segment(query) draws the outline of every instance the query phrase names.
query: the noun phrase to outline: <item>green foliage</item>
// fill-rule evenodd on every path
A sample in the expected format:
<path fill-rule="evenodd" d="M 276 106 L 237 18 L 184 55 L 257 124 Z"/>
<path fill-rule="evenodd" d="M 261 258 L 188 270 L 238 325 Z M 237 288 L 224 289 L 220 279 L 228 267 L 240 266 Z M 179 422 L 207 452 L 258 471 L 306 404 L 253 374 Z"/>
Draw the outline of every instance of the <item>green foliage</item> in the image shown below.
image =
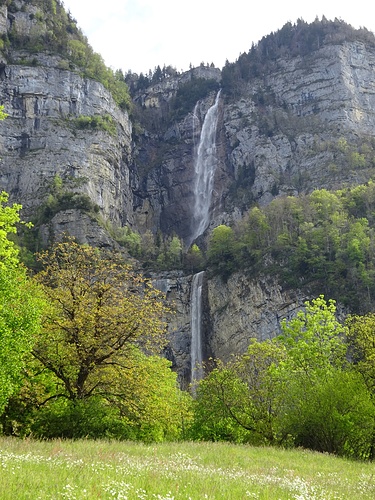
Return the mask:
<path fill-rule="evenodd" d="M 285 409 L 279 420 L 279 428 L 282 435 L 291 437 L 295 446 L 300 446 L 318 451 L 332 453 L 353 458 L 366 459 L 372 458 L 375 410 L 374 405 L 363 381 L 355 372 L 334 370 L 328 376 L 324 376 L 321 380 L 316 379 L 314 384 L 306 383 L 306 379 L 301 379 L 295 374 L 289 372 L 284 397 Z"/>
<path fill-rule="evenodd" d="M 245 393 L 245 387 L 236 375 L 229 370 L 222 364 L 218 361 L 218 367 L 211 371 L 209 375 L 200 381 L 197 390 L 196 399 L 194 407 L 194 421 L 191 430 L 192 438 L 198 440 L 223 441 L 229 441 L 237 443 L 245 443 L 251 441 L 251 433 L 249 429 L 245 428 L 236 421 L 232 416 L 230 412 L 231 405 L 241 401 L 240 397 Z"/>
<path fill-rule="evenodd" d="M 194 243 L 188 250 L 184 256 L 184 268 L 188 270 L 192 273 L 200 272 L 203 268 L 204 261 L 204 257 L 202 252 L 198 245 Z"/>
<path fill-rule="evenodd" d="M 21 208 L 19 204 L 7 205 L 8 195 L 4 191 L 0 195 L 0 411 L 1 413 L 9 397 L 15 392 L 19 385 L 20 373 L 24 365 L 24 358 L 31 349 L 33 344 L 33 337 L 40 327 L 41 312 L 43 307 L 43 300 L 38 289 L 29 281 L 25 268 L 19 263 L 18 252 L 13 242 L 9 238 L 9 234 L 16 234 L 16 224 L 20 222 L 19 212 Z"/>
<path fill-rule="evenodd" d="M 288 371 L 295 373 L 302 377 L 306 377 L 312 382 L 316 377 L 321 378 L 328 375 L 331 370 L 340 369 L 345 363 L 346 348 L 343 338 L 347 330 L 335 317 L 336 310 L 335 301 L 331 300 L 327 303 L 322 295 L 310 302 L 305 302 L 305 307 L 303 311 L 299 311 L 295 317 L 288 321 L 282 320 L 282 334 L 276 338 L 288 351 L 288 360 L 284 362 L 289 364 Z"/>
<path fill-rule="evenodd" d="M 193 428 L 193 434 L 196 439 L 221 440 L 227 440 L 235 442 L 246 442 L 256 444 L 266 444 L 275 443 L 277 439 L 274 427 L 278 412 L 282 390 L 279 380 L 274 375 L 274 369 L 283 359 L 285 354 L 283 348 L 269 341 L 260 343 L 253 339 L 245 355 L 234 357 L 227 365 L 217 360 L 217 366 L 198 384 L 195 405 L 195 416 Z"/>
<path fill-rule="evenodd" d="M 82 115 L 76 118 L 68 120 L 72 125 L 78 129 L 83 130 L 101 130 L 109 133 L 112 137 L 116 137 L 117 133 L 116 125 L 113 119 L 110 115 L 102 115 L 86 116 Z"/>
<path fill-rule="evenodd" d="M 119 243 L 127 248 L 130 254 L 134 257 L 138 257 L 141 252 L 141 242 L 142 244 L 141 236 L 136 231 L 132 231 L 129 227 L 124 228 L 120 235 L 117 236 L 116 239 Z"/>
<path fill-rule="evenodd" d="M 208 252 L 207 253 L 209 264 L 215 272 L 219 273 L 225 280 L 235 268 L 235 257 L 236 253 L 234 231 L 229 226 L 221 225 L 213 229 L 209 242 Z"/>
<path fill-rule="evenodd" d="M 8 115 L 4 112 L 4 107 L 2 104 L 0 107 L 0 121 L 4 120 Z"/>
<path fill-rule="evenodd" d="M 217 91 L 221 85 L 215 80 L 211 79 L 197 78 L 192 75 L 191 79 L 189 81 L 178 87 L 176 94 L 171 103 L 171 111 L 173 118 L 177 120 L 192 111 L 196 103 L 207 96 L 210 92 Z"/>
<path fill-rule="evenodd" d="M 302 446 L 320 451 L 361 458 L 370 458 L 372 451 L 374 426 L 375 408 L 363 379 L 350 369 L 347 360 L 345 338 L 347 328 L 339 323 L 335 317 L 336 309 L 333 300 L 328 303 L 321 296 L 314 300 L 305 304 L 305 310 L 298 313 L 296 317 L 282 323 L 282 335 L 277 338 L 277 342 L 282 344 L 286 349 L 288 356 L 278 368 L 280 376 L 284 381 L 283 411 L 280 416 L 279 431 L 283 436 L 292 435 L 295 446 Z"/>
<path fill-rule="evenodd" d="M 31 419 L 31 423 L 28 430 L 36 438 L 45 439 L 53 439 L 57 438 L 68 439 L 77 439 L 81 438 L 96 439 L 100 438 L 113 439 L 126 439 L 130 436 L 126 423 L 121 417 L 118 410 L 110 406 L 103 400 L 97 397 L 94 397 L 88 400 L 73 401 L 61 398 L 51 400 L 37 411 L 34 410 Z M 28 431 L 20 427 L 18 431 L 23 433 Z"/>
<path fill-rule="evenodd" d="M 168 268 L 166 269 L 175 268 L 180 268 L 182 261 L 182 242 L 176 235 L 171 238 L 166 240 L 164 244 L 164 251 L 159 254 L 157 261 L 161 268 Z"/>
<path fill-rule="evenodd" d="M 3 407 L 14 390 L 16 381 L 21 387 L 20 392 L 12 397 L 2 418 L 3 432 L 25 436 L 31 434 L 45 438 L 61 437 L 65 438 L 98 437 L 160 441 L 167 439 L 180 439 L 191 417 L 190 397 L 178 390 L 176 376 L 170 369 L 171 363 L 158 355 L 167 341 L 165 333 L 165 319 L 169 311 L 163 304 L 160 293 L 151 286 L 150 282 L 137 275 L 114 254 L 103 254 L 97 249 L 79 245 L 69 237 L 39 256 L 44 268 L 35 277 L 47 300 L 44 305 L 42 326 L 33 321 L 38 311 L 21 283 L 19 288 L 1 295 L 6 312 L 0 311 L 0 331 L 4 358 L 0 372 L 2 390 L 0 402 Z M 5 209 L 4 228 L 13 230 L 13 220 L 18 220 L 18 207 Z M 4 256 L 8 253 L 10 262 L 17 269 L 16 251 L 10 243 L 4 246 Z M 62 187 L 61 179 L 57 177 L 54 183 L 56 190 Z M 31 356 L 25 365 L 21 359 L 31 351 Z M 0 288 L 3 275 L 0 271 Z M 18 373 L 24 368 L 22 378 Z"/>
<path fill-rule="evenodd" d="M 25 381 L 20 395 L 12 400 L 6 411 L 7 417 L 3 419 L 3 431 L 22 436 L 32 435 L 44 439 L 62 438 L 67 439 L 89 438 L 96 439 L 101 438 L 127 440 L 140 440 L 146 442 L 158 442 L 166 440 L 176 440 L 183 437 L 184 425 L 188 424 L 191 418 L 191 399 L 189 395 L 180 391 L 176 383 L 176 374 L 170 370 L 170 364 L 166 359 L 156 356 L 146 356 L 137 349 L 133 353 L 137 359 L 132 364 L 128 362 L 127 376 L 117 374 L 111 382 L 111 389 L 108 385 L 107 394 L 95 394 L 88 398 L 72 400 L 64 397 L 54 397 L 53 389 L 57 379 L 50 374 L 50 381 L 47 385 L 38 374 L 36 364 L 28 389 Z"/>
<path fill-rule="evenodd" d="M 348 334 L 347 338 L 350 356 L 353 364 L 356 371 L 360 373 L 373 397 L 375 397 L 375 313 L 370 313 L 364 316 L 351 315 L 347 317 Z"/>
<path fill-rule="evenodd" d="M 118 369 L 132 360 L 135 346 L 158 351 L 166 341 L 164 329 L 164 317 L 167 312 L 161 301 L 159 293 L 146 281 L 142 277 L 132 273 L 129 267 L 116 259 L 116 255 L 106 257 L 94 248 L 78 245 L 72 238 L 54 245 L 51 250 L 39 255 L 44 268 L 37 276 L 52 307 L 44 319 L 44 330 L 33 349 L 33 355 L 63 383 L 66 396 L 72 399 L 85 399 L 104 389 L 109 380 L 114 379 Z"/>
<path fill-rule="evenodd" d="M 306 303 L 303 310 L 290 320 L 282 322 L 282 334 L 271 341 L 260 342 L 253 340 L 245 354 L 234 357 L 229 363 L 216 362 L 216 366 L 198 385 L 196 390 L 195 415 L 192 431 L 194 439 L 223 440 L 261 444 L 279 444 L 285 446 L 298 446 L 354 458 L 365 459 L 373 458 L 375 439 L 375 407 L 373 395 L 373 348 L 367 339 L 374 318 L 365 321 L 367 327 L 365 338 L 359 334 L 362 324 L 356 317 L 351 324 L 354 333 L 350 338 L 355 362 L 354 366 L 348 362 L 346 338 L 347 327 L 340 324 L 336 318 L 336 309 L 333 301 L 326 302 L 322 296 Z"/>
<path fill-rule="evenodd" d="M 308 195 L 281 197 L 274 200 L 264 208 L 253 207 L 230 231 L 226 230 L 227 242 L 221 229 L 215 229 L 208 247 L 208 263 L 213 271 L 226 277 L 232 272 L 242 269 L 247 269 L 254 273 L 278 275 L 284 286 L 295 288 L 307 288 L 318 294 L 323 292 L 351 308 L 353 312 L 365 313 L 369 311 L 375 298 L 375 262 L 372 251 L 375 232 L 375 185 L 371 180 L 365 185 L 333 192 L 324 189 L 315 191 Z"/>
<path fill-rule="evenodd" d="M 183 266 L 183 248 L 181 239 L 177 236 L 163 236 L 160 232 L 156 236 L 147 230 L 141 237 L 137 234 L 136 239 L 139 244 L 137 257 L 142 261 L 145 268 L 160 270 L 181 269 Z"/>
<path fill-rule="evenodd" d="M 127 421 L 128 438 L 140 440 L 147 442 L 160 442 L 166 440 L 176 440 L 184 437 L 184 427 L 189 425 L 192 417 L 191 408 L 191 396 L 178 389 L 176 373 L 171 371 L 171 362 L 159 356 L 147 356 L 139 350 L 134 352 L 135 358 L 133 365 L 126 375 L 121 377 L 118 381 L 120 390 L 115 394 L 108 395 L 107 399 L 111 406 L 119 409 L 123 420 Z"/>

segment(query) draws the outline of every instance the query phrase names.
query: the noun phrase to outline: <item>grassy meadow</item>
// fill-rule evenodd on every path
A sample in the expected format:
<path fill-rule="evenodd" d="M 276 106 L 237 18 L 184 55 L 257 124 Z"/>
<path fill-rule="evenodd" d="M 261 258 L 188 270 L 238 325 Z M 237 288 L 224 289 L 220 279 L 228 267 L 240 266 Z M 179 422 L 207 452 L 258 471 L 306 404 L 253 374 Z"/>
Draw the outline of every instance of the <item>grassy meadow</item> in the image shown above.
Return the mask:
<path fill-rule="evenodd" d="M 375 499 L 375 463 L 358 462 L 302 450 L 288 450 L 234 445 L 223 443 L 168 443 L 148 445 L 128 442 L 86 441 L 40 441 L 0 438 L 0 500 L 117 499 L 182 499 L 274 499 L 319 500 L 340 499 Z"/>

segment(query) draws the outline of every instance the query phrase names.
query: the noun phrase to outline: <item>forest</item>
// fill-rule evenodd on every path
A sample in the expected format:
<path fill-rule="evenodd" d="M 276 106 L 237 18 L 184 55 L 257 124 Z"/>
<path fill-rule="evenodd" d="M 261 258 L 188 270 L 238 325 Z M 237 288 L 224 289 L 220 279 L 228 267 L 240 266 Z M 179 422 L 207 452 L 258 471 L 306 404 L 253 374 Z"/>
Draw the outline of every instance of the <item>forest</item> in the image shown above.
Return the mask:
<path fill-rule="evenodd" d="M 366 184 L 333 192 L 323 189 L 314 191 L 310 194 L 294 197 L 290 196 L 277 198 L 264 208 L 253 207 L 235 227 L 219 226 L 213 230 L 207 253 L 208 262 L 212 272 L 220 274 L 226 279 L 231 273 L 240 269 L 253 273 L 269 273 L 278 275 L 285 287 L 306 289 L 316 293 L 320 291 L 358 313 L 366 313 L 371 310 L 374 297 L 374 264 L 373 259 L 374 237 L 374 182 L 370 181 Z"/>
<path fill-rule="evenodd" d="M 292 319 L 282 323 L 282 334 L 263 342 L 252 339 L 246 352 L 227 361 L 209 360 L 205 366 L 206 376 L 187 391 L 180 390 L 170 362 L 162 355 L 168 340 L 166 323 L 171 312 L 161 293 L 117 254 L 79 244 L 69 236 L 37 255 L 40 270 L 32 273 L 22 264 L 14 236 L 20 224 L 20 204 L 8 204 L 8 195 L 2 192 L 0 209 L 0 339 L 1 343 L 0 394 L 1 428 L 4 435 L 40 438 L 108 438 L 149 442 L 188 440 L 224 441 L 286 447 L 302 447 L 347 457 L 370 460 L 374 458 L 375 430 L 374 313 L 348 315 L 339 322 L 334 300 L 323 295 L 305 303 L 305 309 Z M 363 194 L 374 188 L 372 184 L 347 193 L 339 202 L 338 195 L 324 192 L 313 193 L 310 200 L 303 200 L 311 219 L 305 221 L 298 200 L 282 200 L 286 207 L 280 219 L 273 219 L 283 230 L 274 235 L 273 246 L 279 241 L 289 253 L 293 235 L 298 231 L 297 245 L 301 245 L 299 267 L 305 245 L 298 240 L 309 237 L 303 227 L 317 227 L 316 245 L 324 244 L 327 255 L 321 260 L 305 255 L 306 260 L 327 270 L 331 262 L 329 258 L 340 246 L 331 248 L 336 238 L 349 254 L 342 259 L 351 259 L 359 276 L 371 272 L 365 250 L 371 245 L 371 232 L 363 219 L 354 220 L 356 210 L 353 199 L 370 201 Z M 239 246 L 243 261 L 255 258 L 272 231 L 267 215 L 258 209 L 252 209 L 244 227 L 234 244 Z M 214 270 L 219 254 L 221 263 L 229 259 L 222 253 L 232 239 L 232 229 L 220 225 L 214 232 L 208 253 Z M 352 226 L 343 217 L 337 229 L 328 234 L 324 222 L 330 218 L 338 219 L 346 201 L 353 217 Z M 250 242 L 244 253 L 244 241 Z"/>

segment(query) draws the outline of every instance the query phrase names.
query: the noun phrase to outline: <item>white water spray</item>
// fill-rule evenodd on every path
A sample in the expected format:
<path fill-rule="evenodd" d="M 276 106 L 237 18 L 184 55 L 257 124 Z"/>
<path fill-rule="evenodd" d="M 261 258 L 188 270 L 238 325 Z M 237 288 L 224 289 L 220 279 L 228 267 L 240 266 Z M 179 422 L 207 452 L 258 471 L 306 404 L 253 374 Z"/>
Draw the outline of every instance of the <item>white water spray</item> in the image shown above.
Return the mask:
<path fill-rule="evenodd" d="M 202 294 L 204 271 L 200 272 L 193 276 L 191 291 L 191 382 L 198 381 L 203 378 L 203 369 L 202 364 L 203 360 L 202 337 Z"/>
<path fill-rule="evenodd" d="M 210 210 L 215 170 L 217 165 L 216 150 L 216 136 L 218 117 L 218 110 L 220 90 L 216 97 L 214 105 L 207 111 L 202 128 L 196 156 L 195 167 L 194 194 L 194 207 L 192 219 L 192 229 L 190 243 L 205 231 L 209 224 L 210 220 Z"/>

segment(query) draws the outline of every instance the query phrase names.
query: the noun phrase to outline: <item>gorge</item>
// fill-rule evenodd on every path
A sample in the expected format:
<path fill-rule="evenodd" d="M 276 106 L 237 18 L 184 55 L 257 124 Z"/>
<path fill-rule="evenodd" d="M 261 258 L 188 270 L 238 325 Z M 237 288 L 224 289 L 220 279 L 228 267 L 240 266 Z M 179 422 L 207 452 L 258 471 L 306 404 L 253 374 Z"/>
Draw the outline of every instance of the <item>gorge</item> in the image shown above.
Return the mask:
<path fill-rule="evenodd" d="M 23 218 L 35 221 L 30 251 L 39 250 L 66 232 L 93 246 L 118 249 L 140 270 L 151 277 L 177 311 L 169 323 L 170 348 L 167 354 L 185 384 L 202 375 L 192 373 L 201 356 L 228 359 L 231 354 L 245 351 L 251 337 L 264 340 L 279 333 L 281 319 L 291 317 L 313 293 L 302 279 L 294 288 L 281 282 L 269 257 L 261 269 L 234 269 L 225 277 L 215 272 L 197 255 L 182 259 L 179 241 L 187 257 L 194 242 L 203 256 L 209 247 L 212 229 L 221 225 L 234 228 L 245 219 L 251 207 L 268 207 L 273 200 L 303 196 L 317 189 L 337 190 L 368 183 L 374 177 L 375 123 L 375 40 L 367 30 L 355 30 L 342 22 L 291 23 L 260 41 L 258 45 L 221 69 L 202 65 L 183 73 L 171 72 L 142 84 L 141 75 L 125 75 L 131 94 L 131 105 L 119 105 L 104 69 L 89 73 L 74 49 L 84 50 L 84 43 L 58 1 L 61 23 L 66 22 L 67 50 L 58 49 L 44 41 L 51 37 L 51 16 L 43 2 L 18 0 L 0 3 L 0 34 L 6 41 L 1 49 L 0 72 L 0 96 L 8 117 L 0 125 L 0 184 L 14 202 L 23 203 Z M 191 335 L 200 325 L 200 338 Z M 141 243 L 130 247 L 131 238 Z"/>

